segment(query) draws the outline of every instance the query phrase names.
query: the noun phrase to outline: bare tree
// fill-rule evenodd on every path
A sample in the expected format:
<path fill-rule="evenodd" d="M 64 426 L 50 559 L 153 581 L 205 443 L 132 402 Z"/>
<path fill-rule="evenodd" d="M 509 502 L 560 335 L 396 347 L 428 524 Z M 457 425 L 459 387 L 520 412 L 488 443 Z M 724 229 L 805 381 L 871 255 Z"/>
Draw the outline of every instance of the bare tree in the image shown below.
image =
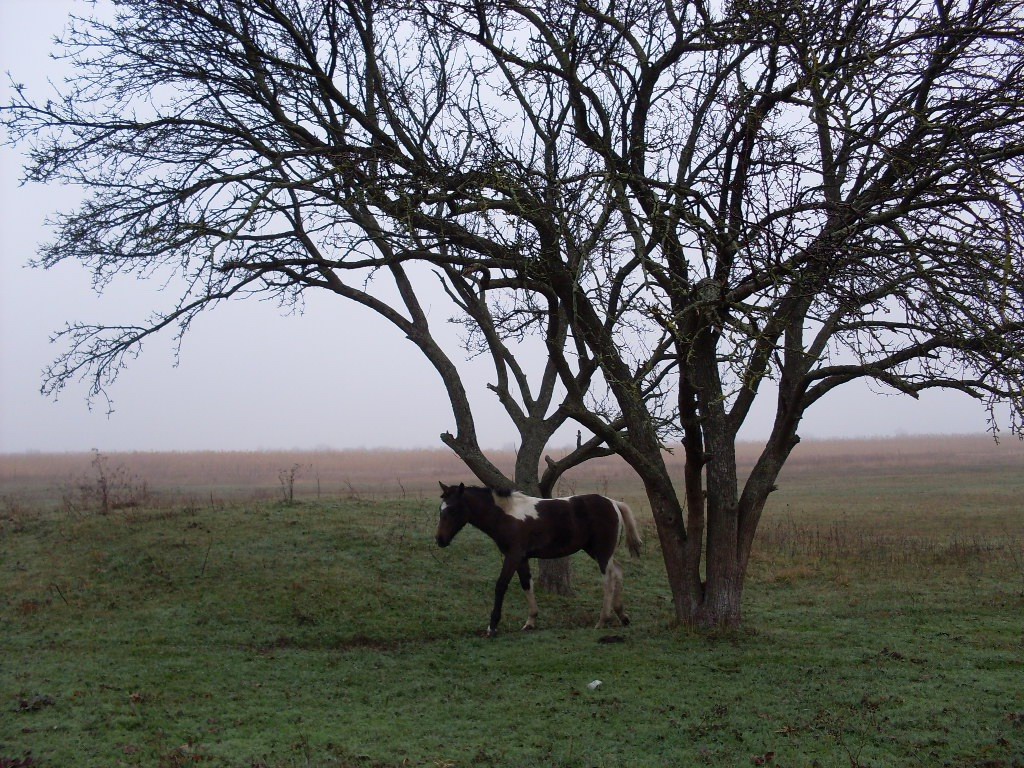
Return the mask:
<path fill-rule="evenodd" d="M 570 313 L 574 331 L 593 352 L 620 409 L 624 432 L 582 412 L 575 414 L 639 471 L 652 502 L 679 619 L 704 626 L 739 623 L 740 597 L 758 521 L 807 408 L 844 382 L 866 377 L 910 395 L 939 386 L 1013 404 L 1011 429 L 1019 434 L 1022 386 L 1021 173 L 1022 22 L 1020 5 L 1006 2 L 935 3 L 826 0 L 818 3 L 737 3 L 719 11 L 698 4 L 620 3 L 605 10 L 583 3 L 537 9 L 501 2 L 482 14 L 478 3 L 446 7 L 447 24 L 488 52 L 500 68 L 522 111 L 539 123 L 538 95 L 555 92 L 578 164 L 573 179 L 589 174 L 604 192 L 590 217 L 612 248 L 576 248 L 580 222 L 537 258 Z M 642 386 L 671 368 L 678 405 L 665 423 L 679 428 L 687 460 L 683 505 L 659 455 L 660 420 Z M 778 387 L 775 426 L 752 473 L 741 486 L 736 470 L 735 437 L 766 378 Z M 643 370 L 621 352 L 647 337 L 646 350 L 670 349 Z M 702 547 L 706 548 L 706 580 L 701 578 Z"/>
<path fill-rule="evenodd" d="M 84 373 L 100 392 L 145 336 L 171 325 L 185 331 L 196 313 L 225 299 L 264 291 L 292 297 L 317 287 L 361 303 L 391 320 L 417 344 L 446 382 L 459 430 L 444 438 L 485 482 L 502 481 L 480 452 L 458 369 L 432 338 L 417 295 L 428 267 L 441 281 L 473 345 L 495 362 L 495 390 L 521 433 L 524 471 L 550 489 L 536 471 L 552 424 L 574 419 L 594 435 L 550 473 L 608 449 L 623 456 L 643 480 L 654 514 L 678 621 L 707 627 L 739 624 L 744 580 L 759 519 L 808 409 L 842 383 L 865 378 L 909 395 L 940 386 L 1011 406 L 1011 431 L 1021 433 L 1024 332 L 1021 183 L 1024 111 L 1021 7 L 1013 0 L 823 0 L 713 5 L 653 0 L 590 2 L 258 0 L 247 2 L 124 1 L 116 23 L 80 23 L 64 44 L 82 72 L 60 102 L 38 104 L 21 95 L 5 112 L 11 136 L 32 143 L 29 179 L 80 182 L 91 192 L 83 208 L 66 216 L 40 264 L 79 258 L 104 281 L 118 274 L 170 271 L 184 281 L 181 302 L 146 325 L 119 329 L 71 326 L 68 351 L 47 376 L 51 390 Z M 755 468 L 741 483 L 736 467 L 735 438 L 758 396 L 775 397 L 776 421 Z M 527 378 L 515 350 L 541 338 L 548 354 L 539 377 Z M 681 484 L 668 475 L 662 449 L 678 438 L 687 458 Z M 373 293 L 381 275 L 393 281 L 394 294 Z"/>
<path fill-rule="evenodd" d="M 552 295 L 527 314 L 489 301 L 489 272 L 464 255 L 448 260 L 443 241 L 419 230 L 407 217 L 424 182 L 414 181 L 415 166 L 445 173 L 456 158 L 440 156 L 445 133 L 423 122 L 452 106 L 441 69 L 446 52 L 433 41 L 419 39 L 399 57 L 375 47 L 375 35 L 390 33 L 394 18 L 377 25 L 372 3 L 120 3 L 114 20 L 74 19 L 62 46 L 77 71 L 62 101 L 33 104 L 22 94 L 7 109 L 6 125 L 14 139 L 35 138 L 28 179 L 81 184 L 92 193 L 80 210 L 60 218 L 57 241 L 45 247 L 36 265 L 45 268 L 73 258 L 91 268 L 98 289 L 123 274 L 169 281 L 181 291 L 178 301 L 138 324 L 113 327 L 76 322 L 57 335 L 68 347 L 45 375 L 44 393 L 56 394 L 72 380 L 88 379 L 91 397 L 102 396 L 149 335 L 170 330 L 180 341 L 198 314 L 225 300 L 261 295 L 298 305 L 307 289 L 326 290 L 378 312 L 413 342 L 441 376 L 453 409 L 455 429 L 440 436 L 483 483 L 548 496 L 564 471 L 589 458 L 609 453 L 598 438 L 581 441 L 566 457 L 543 461 L 550 439 L 569 416 L 559 405 L 559 376 L 550 361 L 534 371 L 517 356 L 517 343 L 534 323 L 555 344 L 564 343 L 567 324 Z M 457 362 L 438 340 L 423 305 L 424 283 L 434 276 L 410 262 L 429 252 L 473 352 L 488 351 L 497 379 L 491 386 L 518 432 L 517 460 L 511 478 L 491 462 L 479 444 L 472 406 Z M 541 587 L 563 592 L 570 590 L 569 561 L 546 561 L 539 566 Z M 419 68 L 438 80 L 437 89 L 407 80 Z M 425 215 L 441 217 L 442 200 L 422 199 Z M 578 385 L 586 389 L 594 369 L 578 373 Z"/>

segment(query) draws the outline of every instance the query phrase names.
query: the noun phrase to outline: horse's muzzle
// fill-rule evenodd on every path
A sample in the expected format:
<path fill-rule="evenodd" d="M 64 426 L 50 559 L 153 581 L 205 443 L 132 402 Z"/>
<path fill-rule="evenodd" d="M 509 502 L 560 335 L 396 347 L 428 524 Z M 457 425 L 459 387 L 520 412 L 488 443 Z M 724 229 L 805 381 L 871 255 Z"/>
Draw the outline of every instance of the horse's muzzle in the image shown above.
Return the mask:
<path fill-rule="evenodd" d="M 446 538 L 440 535 L 436 536 L 436 542 L 439 547 L 444 548 L 448 546 L 451 542 L 451 538 Z"/>

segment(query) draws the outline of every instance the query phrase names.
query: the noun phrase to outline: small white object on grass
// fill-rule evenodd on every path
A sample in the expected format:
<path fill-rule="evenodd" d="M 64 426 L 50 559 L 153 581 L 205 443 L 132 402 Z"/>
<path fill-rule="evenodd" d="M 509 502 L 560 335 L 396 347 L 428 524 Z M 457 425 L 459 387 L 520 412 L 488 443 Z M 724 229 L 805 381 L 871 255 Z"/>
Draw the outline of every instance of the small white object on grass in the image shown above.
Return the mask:
<path fill-rule="evenodd" d="M 595 680 L 588 684 L 588 689 L 592 690 L 596 690 L 602 685 L 602 681 L 598 680 Z"/>

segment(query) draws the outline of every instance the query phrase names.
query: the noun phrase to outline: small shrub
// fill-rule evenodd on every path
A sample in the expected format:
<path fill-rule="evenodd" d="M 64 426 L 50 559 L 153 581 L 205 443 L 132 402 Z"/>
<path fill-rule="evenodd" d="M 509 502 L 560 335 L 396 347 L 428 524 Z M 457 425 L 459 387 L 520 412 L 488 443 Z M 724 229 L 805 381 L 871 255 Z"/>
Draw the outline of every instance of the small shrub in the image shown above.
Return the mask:
<path fill-rule="evenodd" d="M 133 475 L 128 468 L 121 464 L 111 464 L 110 459 L 94 448 L 90 473 L 73 480 L 62 496 L 64 507 L 68 513 L 78 515 L 89 513 L 108 514 L 113 511 L 131 509 L 143 506 L 149 501 L 150 494 L 146 482 Z"/>
<path fill-rule="evenodd" d="M 295 486 L 296 482 L 301 475 L 304 468 L 301 464 L 296 463 L 288 470 L 283 469 L 279 471 L 278 475 L 284 502 L 290 504 L 294 502 L 295 498 Z"/>
<path fill-rule="evenodd" d="M 0 508 L 0 522 L 7 525 L 0 525 L 1 532 L 8 524 L 12 533 L 20 533 L 24 531 L 30 514 L 28 510 L 21 501 L 11 496 L 4 496 L 2 502 L 2 508 Z"/>

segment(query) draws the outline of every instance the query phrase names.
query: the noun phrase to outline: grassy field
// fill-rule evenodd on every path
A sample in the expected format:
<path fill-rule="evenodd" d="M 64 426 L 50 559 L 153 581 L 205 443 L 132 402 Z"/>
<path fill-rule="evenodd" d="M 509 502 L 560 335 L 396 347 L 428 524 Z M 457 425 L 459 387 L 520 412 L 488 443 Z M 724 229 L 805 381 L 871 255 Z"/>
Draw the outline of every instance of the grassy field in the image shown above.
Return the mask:
<path fill-rule="evenodd" d="M 631 628 L 594 631 L 601 595 L 594 565 L 583 558 L 575 563 L 577 594 L 570 599 L 541 595 L 540 631 L 519 633 L 526 606 L 517 589 L 509 590 L 502 634 L 493 642 L 481 636 L 499 563 L 494 546 L 476 531 L 466 531 L 445 551 L 432 544 L 437 507 L 428 483 L 406 474 L 390 499 L 344 478 L 328 492 L 306 484 L 291 504 L 273 477 L 246 500 L 241 482 L 228 494 L 204 482 L 201 494 L 169 494 L 134 467 L 118 476 L 147 503 L 99 512 L 89 461 L 42 494 L 43 481 L 5 475 L 0 510 L 0 766 L 446 766 L 1024 766 L 1024 466 L 1020 449 L 973 461 L 953 451 L 850 445 L 815 450 L 790 468 L 766 515 L 747 587 L 744 630 L 727 636 L 701 636 L 672 627 L 663 570 L 649 519 L 645 555 L 624 561 Z M 636 493 L 607 467 L 571 482 Z M 107 472 L 121 471 L 125 457 L 110 457 Z M 271 460 L 290 468 L 294 456 Z M 396 477 L 393 460 L 381 472 Z"/>

